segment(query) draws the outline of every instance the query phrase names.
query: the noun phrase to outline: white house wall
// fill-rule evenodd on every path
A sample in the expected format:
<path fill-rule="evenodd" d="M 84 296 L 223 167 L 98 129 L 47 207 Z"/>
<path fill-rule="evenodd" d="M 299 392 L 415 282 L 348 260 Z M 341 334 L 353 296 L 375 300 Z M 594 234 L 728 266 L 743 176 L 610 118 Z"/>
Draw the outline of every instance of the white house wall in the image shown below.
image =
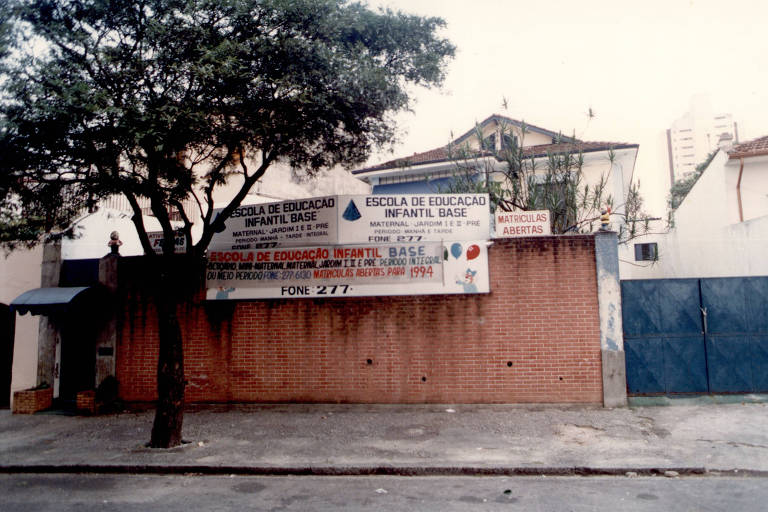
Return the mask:
<path fill-rule="evenodd" d="M 523 137 L 521 134 L 521 130 L 516 127 L 512 127 L 514 133 L 518 138 L 518 140 L 522 140 L 523 146 L 526 147 L 531 146 L 552 144 L 553 141 L 551 136 L 532 131 L 527 131 Z"/>
<path fill-rule="evenodd" d="M 740 185 L 743 220 L 748 220 L 768 215 L 768 156 L 743 158 L 744 165 Z M 727 200 L 732 204 L 731 217 L 733 222 L 739 222 L 737 186 L 741 161 L 737 159 L 728 160 L 726 168 L 729 195 Z"/>
<path fill-rule="evenodd" d="M 553 140 L 551 135 L 546 135 L 529 129 L 523 136 L 521 129 L 515 125 L 507 124 L 504 128 L 506 133 L 511 133 L 518 137 L 518 141 L 522 141 L 523 147 L 552 144 Z M 496 122 L 491 122 L 481 126 L 481 131 L 483 139 L 499 133 L 499 130 L 502 125 Z M 470 149 L 476 150 L 480 149 L 480 141 L 476 134 L 472 134 L 465 142 Z M 499 147 L 500 141 L 496 140 L 497 147 Z"/>
<path fill-rule="evenodd" d="M 667 233 L 647 235 L 631 241 L 620 249 L 620 279 L 642 279 L 746 276 L 768 275 L 768 208 L 764 204 L 768 190 L 768 159 L 746 158 L 742 182 L 742 201 L 747 221 L 738 223 L 738 206 L 735 192 L 739 169 L 739 160 L 729 160 L 725 152 L 720 150 L 674 214 L 674 228 Z M 658 262 L 634 262 L 634 244 L 656 242 L 658 249 Z"/>
<path fill-rule="evenodd" d="M 716 156 L 674 213 L 674 224 L 677 231 L 691 234 L 687 238 L 708 238 L 711 231 L 715 228 L 723 227 L 738 221 L 737 217 L 729 214 L 729 210 L 733 210 L 733 206 L 726 197 L 726 191 L 730 189 L 726 179 L 729 174 L 725 165 L 727 161 L 727 153 L 720 151 Z"/>
<path fill-rule="evenodd" d="M 620 249 L 620 279 L 645 279 L 756 276 L 768 275 L 768 227 L 768 216 L 744 222 L 725 226 L 716 227 L 697 237 L 681 236 L 679 229 L 662 236 L 648 236 L 637 239 Z M 657 241 L 659 260 L 652 264 L 634 261 L 634 243 L 644 243 Z"/>
<path fill-rule="evenodd" d="M 111 231 L 117 231 L 122 242 L 119 251 L 122 256 L 135 256 L 142 255 L 144 251 L 129 213 L 103 208 L 78 220 L 73 229 L 74 238 L 64 238 L 61 243 L 63 260 L 86 259 L 99 259 L 110 252 L 108 245 Z M 148 232 L 163 230 L 156 218 L 149 216 L 144 216 L 144 223 Z"/>
<path fill-rule="evenodd" d="M 584 165 L 582 171 L 584 175 L 584 183 L 594 187 L 599 181 L 601 176 L 605 177 L 607 181 L 604 196 L 610 195 L 613 200 L 613 211 L 616 215 L 612 219 L 614 229 L 618 229 L 618 223 L 623 222 L 627 196 L 632 181 L 637 149 L 615 150 L 613 162 L 609 158 L 609 153 L 605 151 L 584 154 Z"/>
<path fill-rule="evenodd" d="M 7 305 L 18 296 L 31 289 L 40 287 L 41 266 L 42 258 L 42 246 L 31 250 L 23 249 L 13 252 L 7 256 L 0 254 L 0 302 Z M 23 316 L 16 314 L 15 319 L 15 338 L 12 368 L 11 399 L 14 391 L 26 389 L 36 386 L 38 342 L 39 316 L 33 316 L 29 314 Z"/>

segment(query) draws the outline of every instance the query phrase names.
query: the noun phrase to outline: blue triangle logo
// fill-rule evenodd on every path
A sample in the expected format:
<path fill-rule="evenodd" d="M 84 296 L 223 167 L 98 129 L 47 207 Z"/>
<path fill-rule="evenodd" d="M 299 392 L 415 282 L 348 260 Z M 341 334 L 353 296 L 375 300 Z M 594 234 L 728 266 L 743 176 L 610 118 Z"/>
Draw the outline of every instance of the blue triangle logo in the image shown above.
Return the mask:
<path fill-rule="evenodd" d="M 354 221 L 359 220 L 362 216 L 358 209 L 353 200 L 350 201 L 342 216 L 342 218 L 348 221 Z"/>

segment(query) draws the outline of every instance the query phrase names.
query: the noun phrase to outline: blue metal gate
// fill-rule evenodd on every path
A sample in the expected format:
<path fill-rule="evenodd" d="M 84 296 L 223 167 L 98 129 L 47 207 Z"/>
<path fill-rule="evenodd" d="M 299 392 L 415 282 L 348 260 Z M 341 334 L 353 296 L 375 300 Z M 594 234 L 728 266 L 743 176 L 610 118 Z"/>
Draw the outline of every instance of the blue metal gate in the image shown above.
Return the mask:
<path fill-rule="evenodd" d="M 622 281 L 622 305 L 628 393 L 635 394 L 754 392 L 768 392 L 768 277 L 638 280 Z"/>

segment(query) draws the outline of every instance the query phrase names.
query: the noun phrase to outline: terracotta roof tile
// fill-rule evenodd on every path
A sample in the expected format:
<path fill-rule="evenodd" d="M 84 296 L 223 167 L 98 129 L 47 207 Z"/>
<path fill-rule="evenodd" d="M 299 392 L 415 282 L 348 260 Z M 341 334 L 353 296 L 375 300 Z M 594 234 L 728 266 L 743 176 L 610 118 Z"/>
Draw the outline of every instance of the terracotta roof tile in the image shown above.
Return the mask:
<path fill-rule="evenodd" d="M 606 151 L 612 148 L 614 149 L 637 148 L 637 144 L 618 142 L 600 142 L 580 141 L 563 143 L 538 145 L 525 147 L 523 151 L 525 157 L 543 157 L 549 154 L 569 151 L 574 152 L 583 152 Z M 389 161 L 370 167 L 352 171 L 355 175 L 369 172 L 442 162 L 451 160 L 447 145 L 432 150 Z M 488 151 L 475 151 L 470 157 L 492 156 Z"/>
<path fill-rule="evenodd" d="M 735 146 L 729 152 L 729 159 L 733 159 L 745 157 L 751 157 L 755 156 L 768 155 L 768 136 L 764 136 Z"/>
<path fill-rule="evenodd" d="M 634 147 L 640 147 L 636 144 L 621 142 L 593 141 L 578 141 L 580 142 L 539 145 L 526 147 L 523 151 L 526 157 L 535 156 L 545 156 L 550 153 L 554 153 L 571 152 L 575 153 L 580 152 L 606 151 L 612 149 L 622 149 Z"/>

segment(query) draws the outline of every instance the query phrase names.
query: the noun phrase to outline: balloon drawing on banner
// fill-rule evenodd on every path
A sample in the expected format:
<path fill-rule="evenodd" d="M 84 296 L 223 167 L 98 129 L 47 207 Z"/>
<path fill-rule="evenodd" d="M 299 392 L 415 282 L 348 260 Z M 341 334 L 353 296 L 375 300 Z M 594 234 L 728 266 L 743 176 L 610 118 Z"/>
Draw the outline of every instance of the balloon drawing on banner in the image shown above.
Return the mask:
<path fill-rule="evenodd" d="M 481 253 L 480 249 L 476 244 L 472 244 L 467 248 L 466 253 L 466 259 L 469 261 L 477 258 Z M 451 255 L 456 259 L 460 259 L 464 251 L 462 245 L 459 243 L 453 243 L 450 249 Z M 446 248 L 444 256 L 447 261 L 448 258 L 448 252 Z"/>
<path fill-rule="evenodd" d="M 462 254 L 462 247 L 460 243 L 453 243 L 451 247 L 451 253 L 457 260 Z"/>
<path fill-rule="evenodd" d="M 476 244 L 471 244 L 467 246 L 466 251 L 461 243 L 453 243 L 450 247 L 450 252 L 454 259 L 448 266 L 451 269 L 446 272 L 454 274 L 453 282 L 456 286 L 461 287 L 462 293 L 478 293 L 478 282 L 480 278 L 478 274 L 478 269 L 474 269 L 469 266 L 468 262 L 475 260 L 480 256 L 482 252 L 480 247 Z M 444 246 L 444 263 L 448 263 L 448 248 Z M 479 263 L 476 260 L 475 264 Z"/>

